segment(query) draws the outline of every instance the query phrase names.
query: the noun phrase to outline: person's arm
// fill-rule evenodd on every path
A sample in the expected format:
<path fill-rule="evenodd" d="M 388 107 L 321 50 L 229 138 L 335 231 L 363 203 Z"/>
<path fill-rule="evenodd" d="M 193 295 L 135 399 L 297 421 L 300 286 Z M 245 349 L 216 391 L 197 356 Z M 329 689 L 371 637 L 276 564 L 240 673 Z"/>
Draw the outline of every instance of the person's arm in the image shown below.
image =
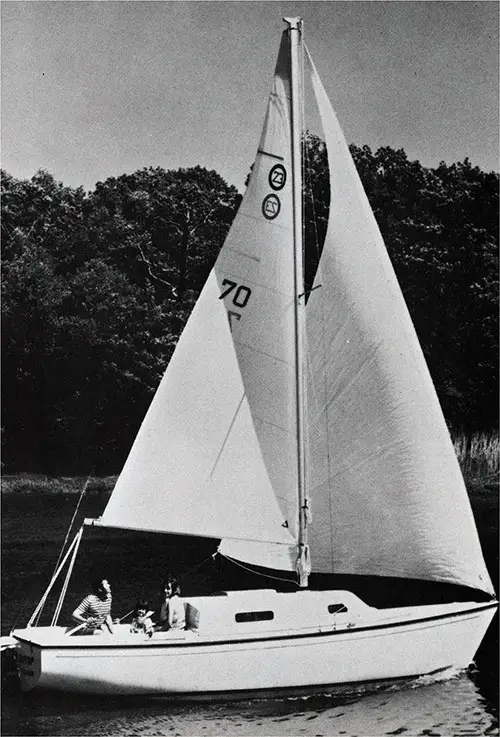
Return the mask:
<path fill-rule="evenodd" d="M 106 616 L 105 623 L 110 633 L 112 634 L 114 633 L 112 620 L 111 613 L 110 613 Z"/>
<path fill-rule="evenodd" d="M 92 618 L 85 617 L 84 615 L 86 611 L 85 600 L 80 603 L 78 607 L 74 610 L 71 616 L 73 620 L 79 624 L 85 623 L 86 624 L 92 624 Z"/>

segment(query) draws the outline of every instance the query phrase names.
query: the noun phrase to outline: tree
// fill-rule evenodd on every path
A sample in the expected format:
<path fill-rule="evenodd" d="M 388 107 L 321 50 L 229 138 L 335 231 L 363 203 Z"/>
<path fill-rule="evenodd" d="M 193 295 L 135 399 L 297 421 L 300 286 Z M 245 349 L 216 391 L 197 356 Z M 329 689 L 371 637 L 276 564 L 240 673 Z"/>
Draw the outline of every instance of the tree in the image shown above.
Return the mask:
<path fill-rule="evenodd" d="M 222 244 L 240 199 L 235 187 L 228 187 L 217 173 L 198 167 L 167 172 L 162 169 L 146 169 L 98 184 L 93 195 L 93 206 L 98 215 L 95 232 L 98 239 L 104 237 L 107 245 L 111 247 L 115 263 L 126 270 L 140 285 L 149 282 L 155 287 L 158 299 L 173 299 L 177 303 L 186 299 L 192 305 L 194 295 L 199 292 Z"/>
<path fill-rule="evenodd" d="M 241 197 L 214 172 L 197 167 L 175 171 L 145 169 L 99 183 L 92 193 L 66 187 L 42 170 L 29 180 L 18 180 L 2 172 L 2 294 L 3 458 L 6 469 L 57 472 L 115 471 L 121 466 L 182 329 L 225 238 Z M 400 150 L 351 146 L 351 151 L 382 232 L 432 374 L 448 422 L 454 429 L 487 430 L 496 427 L 498 402 L 498 174 L 483 172 L 466 161 L 429 170 Z M 304 140 L 307 153 L 305 183 L 306 290 L 311 287 L 326 232 L 330 196 L 327 155 L 323 141 L 308 133 Z"/>
<path fill-rule="evenodd" d="M 88 471 L 90 467 L 115 468 L 122 463 L 198 293 L 214 261 L 231 220 L 239 196 L 217 174 L 199 168 L 174 172 L 144 170 L 99 184 L 93 194 L 64 187 L 43 171 L 28 181 L 19 181 L 4 173 L 2 182 L 4 218 L 3 302 L 4 454 L 9 466 L 50 471 L 65 469 Z"/>
<path fill-rule="evenodd" d="M 498 174 L 484 172 L 467 161 L 449 166 L 443 163 L 434 169 L 426 169 L 417 161 L 409 162 L 403 150 L 395 151 L 385 146 L 373 154 L 367 146 L 361 149 L 351 146 L 351 151 L 381 230 L 424 351 L 446 417 L 451 428 L 469 431 L 494 428 L 498 421 L 498 239 Z"/>
<path fill-rule="evenodd" d="M 303 145 L 305 164 L 305 169 L 303 178 L 304 228 L 305 253 L 304 280 L 306 295 L 312 286 L 323 247 L 328 223 L 328 216 L 330 201 L 330 186 L 327 153 L 325 143 L 317 136 L 307 131 L 303 139 Z"/>

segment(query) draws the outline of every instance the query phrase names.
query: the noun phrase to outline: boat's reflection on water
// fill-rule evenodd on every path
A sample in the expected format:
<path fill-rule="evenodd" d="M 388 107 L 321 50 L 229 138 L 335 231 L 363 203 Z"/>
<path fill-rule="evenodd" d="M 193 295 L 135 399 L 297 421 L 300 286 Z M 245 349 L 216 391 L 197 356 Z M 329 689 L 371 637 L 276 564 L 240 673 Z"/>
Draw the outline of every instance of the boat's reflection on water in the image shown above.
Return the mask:
<path fill-rule="evenodd" d="M 37 691 L 28 694 L 12 693 L 4 695 L 2 734 L 7 735 L 85 735 L 168 734 L 191 735 L 195 734 L 266 735 L 322 735 L 341 734 L 356 735 L 416 734 L 448 737 L 452 734 L 495 734 L 498 723 L 494 708 L 482 694 L 477 684 L 479 672 L 471 673 L 446 673 L 377 687 L 336 688 L 323 693 L 304 693 L 293 696 L 278 697 L 274 694 L 262 695 L 258 698 L 224 701 L 182 703 L 159 697 L 88 697 Z"/>

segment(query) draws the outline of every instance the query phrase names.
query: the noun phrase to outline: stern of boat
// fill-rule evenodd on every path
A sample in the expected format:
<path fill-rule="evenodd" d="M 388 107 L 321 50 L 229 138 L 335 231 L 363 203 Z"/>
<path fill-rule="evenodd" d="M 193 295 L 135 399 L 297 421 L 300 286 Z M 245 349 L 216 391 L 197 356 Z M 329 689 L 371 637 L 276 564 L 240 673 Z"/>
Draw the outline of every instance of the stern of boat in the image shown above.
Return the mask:
<path fill-rule="evenodd" d="M 16 664 L 20 687 L 22 691 L 28 691 L 33 689 L 39 685 L 42 669 L 42 649 L 32 642 L 24 640 L 19 640 L 15 651 L 16 657 Z"/>

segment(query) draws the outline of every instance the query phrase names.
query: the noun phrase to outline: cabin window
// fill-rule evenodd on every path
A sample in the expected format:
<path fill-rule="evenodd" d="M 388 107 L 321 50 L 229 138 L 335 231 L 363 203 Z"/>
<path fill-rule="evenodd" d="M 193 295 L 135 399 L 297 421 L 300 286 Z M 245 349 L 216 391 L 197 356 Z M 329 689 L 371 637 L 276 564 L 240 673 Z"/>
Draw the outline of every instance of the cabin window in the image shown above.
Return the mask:
<path fill-rule="evenodd" d="M 330 604 L 332 605 L 328 605 L 328 612 L 331 614 L 344 613 L 348 611 L 347 607 L 343 604 Z"/>
<path fill-rule="evenodd" d="M 250 622 L 272 620 L 274 619 L 274 613 L 271 611 L 253 611 L 249 612 L 241 612 L 236 614 L 235 617 L 236 622 Z"/>

